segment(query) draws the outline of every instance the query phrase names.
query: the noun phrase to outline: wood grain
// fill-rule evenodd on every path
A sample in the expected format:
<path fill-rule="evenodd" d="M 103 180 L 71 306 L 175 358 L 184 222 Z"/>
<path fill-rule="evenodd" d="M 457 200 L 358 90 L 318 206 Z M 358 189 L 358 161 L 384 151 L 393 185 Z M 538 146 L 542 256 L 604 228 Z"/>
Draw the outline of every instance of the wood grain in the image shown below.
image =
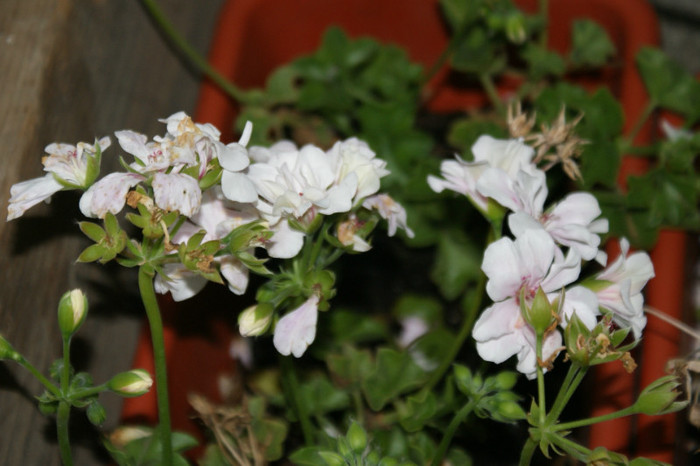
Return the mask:
<path fill-rule="evenodd" d="M 164 132 L 164 126 L 156 121 L 179 110 L 193 111 L 200 78 L 188 70 L 165 44 L 136 0 L 1 0 L 0 11 L 0 204 L 6 209 L 11 184 L 43 175 L 40 162 L 45 145 L 56 140 L 75 144 L 128 128 L 153 136 Z M 141 324 L 141 312 L 134 275 L 114 267 L 73 263 L 85 243 L 74 223 L 81 218 L 74 193 L 58 193 L 50 205 L 37 206 L 18 220 L 0 223 L 0 332 L 36 366 L 45 369 L 60 355 L 60 340 L 55 320 L 56 303 L 63 292 L 76 286 L 87 290 L 91 313 L 74 346 L 83 355 L 75 360 L 79 370 L 88 370 L 98 383 L 130 367 L 135 340 Z M 59 465 L 53 424 L 38 412 L 33 398 L 42 388 L 16 365 L 0 364 L 0 465 Z M 191 2 L 160 0 L 165 13 L 200 52 L 207 50 L 221 0 Z M 72 421 L 77 465 L 104 464 L 107 460 L 98 448 L 81 411 Z M 107 428 L 114 425 L 118 418 L 121 402 L 107 393 L 100 398 L 108 408 Z M 104 169 L 116 168 L 118 149 L 115 145 L 104 155 Z"/>

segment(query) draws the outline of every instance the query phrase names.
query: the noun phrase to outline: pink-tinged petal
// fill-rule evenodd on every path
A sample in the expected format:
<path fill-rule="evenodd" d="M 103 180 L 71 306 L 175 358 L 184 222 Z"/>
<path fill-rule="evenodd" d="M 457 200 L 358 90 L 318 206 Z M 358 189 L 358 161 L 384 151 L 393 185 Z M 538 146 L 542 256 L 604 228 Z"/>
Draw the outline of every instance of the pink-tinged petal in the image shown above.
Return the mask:
<path fill-rule="evenodd" d="M 378 194 L 365 199 L 362 205 L 364 208 L 377 210 L 381 217 L 388 221 L 387 235 L 391 237 L 395 234 L 398 228 L 404 229 L 407 237 L 412 238 L 416 235 L 407 225 L 407 215 L 405 210 L 402 205 L 397 202 L 387 194 Z"/>
<path fill-rule="evenodd" d="M 82 196 L 79 203 L 80 211 L 87 217 L 98 218 L 102 218 L 109 212 L 115 215 L 122 210 L 126 201 L 126 196 L 129 190 L 144 179 L 142 175 L 131 173 L 118 173 L 109 174 L 91 186 Z"/>
<path fill-rule="evenodd" d="M 563 223 L 571 223 L 581 225 L 588 225 L 594 220 L 601 215 L 602 212 L 596 199 L 593 195 L 583 192 L 576 192 L 567 196 L 552 209 L 551 215 L 559 219 Z"/>
<path fill-rule="evenodd" d="M 291 354 L 298 358 L 301 357 L 308 347 L 315 340 L 318 311 L 318 305 L 319 299 L 317 295 L 312 295 L 309 299 L 296 309 L 288 313 L 280 319 L 275 327 L 273 340 L 273 344 L 280 354 L 287 356 Z"/>
<path fill-rule="evenodd" d="M 523 278 L 523 282 L 529 291 L 535 291 L 540 285 L 545 286 L 543 281 L 554 266 L 552 264 L 555 258 L 557 248 L 549 234 L 542 230 L 526 230 L 522 235 L 516 238 L 515 243 L 518 253 L 520 273 Z"/>
<path fill-rule="evenodd" d="M 196 213 L 199 209 L 201 203 L 202 193 L 197 180 L 188 175 L 171 173 L 172 174 L 156 173 L 153 178 L 152 184 L 154 192 L 155 202 L 162 209 L 169 211 L 177 211 L 184 216 L 189 217 Z"/>
<path fill-rule="evenodd" d="M 494 304 L 485 310 L 484 310 L 475 324 L 472 333 L 473 338 L 477 341 L 482 342 L 495 339 L 500 338 L 507 334 L 515 332 L 517 328 L 521 327 L 525 324 L 521 317 L 520 308 L 514 299 L 508 299 Z"/>
<path fill-rule="evenodd" d="M 305 234 L 303 232 L 291 228 L 286 220 L 282 220 L 271 228 L 273 234 L 266 244 L 266 249 L 269 255 L 275 258 L 286 259 L 295 257 L 302 248 Z"/>
<path fill-rule="evenodd" d="M 513 333 L 511 333 L 495 339 L 484 341 L 477 341 L 476 346 L 479 356 L 484 360 L 495 363 L 500 364 L 521 351 L 522 347 L 519 336 Z"/>
<path fill-rule="evenodd" d="M 207 283 L 206 279 L 189 270 L 180 264 L 164 264 L 163 269 L 166 276 L 157 275 L 154 282 L 154 288 L 157 293 L 164 294 L 170 292 L 174 301 L 182 301 L 191 298 L 201 291 Z"/>
<path fill-rule="evenodd" d="M 220 268 L 221 273 L 226 280 L 230 291 L 237 295 L 243 295 L 246 291 L 249 279 L 249 272 L 247 267 L 241 262 L 231 255 L 219 258 Z"/>
<path fill-rule="evenodd" d="M 236 202 L 245 203 L 255 202 L 258 198 L 258 193 L 254 184 L 249 177 L 242 173 L 226 171 L 222 172 L 221 187 L 226 198 Z"/>
<path fill-rule="evenodd" d="M 49 200 L 51 196 L 64 188 L 61 184 L 55 180 L 53 175 L 50 173 L 42 177 L 32 179 L 12 185 L 10 191 L 11 197 L 9 201 L 8 210 L 7 221 L 9 221 L 22 216 L 25 211 L 37 204 L 45 200 Z"/>
<path fill-rule="evenodd" d="M 593 329 L 597 323 L 597 316 L 600 315 L 598 304 L 598 299 L 595 293 L 589 289 L 581 286 L 577 286 L 566 290 L 565 297 L 560 316 L 562 320 L 560 324 L 562 328 L 566 328 L 569 320 L 575 311 L 578 317 L 588 329 Z M 559 293 L 552 293 L 547 296 L 550 302 L 559 297 Z"/>

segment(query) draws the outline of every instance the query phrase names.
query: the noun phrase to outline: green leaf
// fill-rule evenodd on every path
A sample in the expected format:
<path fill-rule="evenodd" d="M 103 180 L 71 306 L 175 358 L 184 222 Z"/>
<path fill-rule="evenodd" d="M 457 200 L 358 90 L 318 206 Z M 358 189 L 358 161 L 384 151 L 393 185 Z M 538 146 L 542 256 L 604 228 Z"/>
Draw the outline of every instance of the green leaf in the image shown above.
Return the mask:
<path fill-rule="evenodd" d="M 337 388 L 324 376 L 319 375 L 303 383 L 300 388 L 301 398 L 306 405 L 306 412 L 310 415 L 321 415 L 329 412 L 341 410 L 349 406 L 349 396 L 344 390 Z"/>
<path fill-rule="evenodd" d="M 84 221 L 79 223 L 79 227 L 82 232 L 89 238 L 95 242 L 98 243 L 106 237 L 106 233 L 104 229 L 97 224 L 90 222 Z"/>
<path fill-rule="evenodd" d="M 284 103 L 291 103 L 297 100 L 299 92 L 295 84 L 299 76 L 298 70 L 293 65 L 289 65 L 276 68 L 267 79 L 266 86 L 267 97 L 275 104 Z"/>
<path fill-rule="evenodd" d="M 406 293 L 399 298 L 392 310 L 392 314 L 398 319 L 410 317 L 420 317 L 431 325 L 441 325 L 443 313 L 442 304 L 434 297 L 417 295 L 410 293 Z"/>
<path fill-rule="evenodd" d="M 330 320 L 331 330 L 334 336 L 335 342 L 352 342 L 357 343 L 380 340 L 389 333 L 385 324 L 370 316 L 342 309 L 338 309 L 330 313 Z"/>
<path fill-rule="evenodd" d="M 605 29 L 597 23 L 591 20 L 586 19 L 574 20 L 572 31 L 572 48 L 570 54 L 570 60 L 575 66 L 592 67 L 599 67 L 603 65 L 615 54 L 616 50 Z"/>
<path fill-rule="evenodd" d="M 323 451 L 327 451 L 318 446 L 312 446 L 308 447 L 304 447 L 294 452 L 289 456 L 289 460 L 293 462 L 295 465 L 304 466 L 327 466 L 327 464 L 320 454 Z"/>
<path fill-rule="evenodd" d="M 335 382 L 340 382 L 340 386 L 350 385 L 351 386 L 360 385 L 362 382 L 372 370 L 372 358 L 369 350 L 362 350 L 350 345 L 344 345 L 342 349 L 342 353 L 329 354 L 326 358 L 326 362 L 330 371 L 335 379 L 340 379 Z"/>
<path fill-rule="evenodd" d="M 288 432 L 288 427 L 286 423 L 277 419 L 253 419 L 251 425 L 255 436 L 260 445 L 264 448 L 264 453 L 266 461 L 275 461 L 281 458 L 284 452 L 283 445 Z"/>
<path fill-rule="evenodd" d="M 470 281 L 477 280 L 480 274 L 481 258 L 482 251 L 459 229 L 453 228 L 443 232 L 438 243 L 438 248 L 436 254 L 435 264 L 431 272 L 431 278 L 438 287 L 445 298 L 449 300 L 455 299 L 461 295 Z"/>
<path fill-rule="evenodd" d="M 681 114 L 687 119 L 687 123 L 694 123 L 700 115 L 700 82 L 688 71 L 679 64 L 668 57 L 665 53 L 658 49 L 646 47 L 637 54 L 636 61 L 643 80 L 652 100 L 661 106 Z"/>
<path fill-rule="evenodd" d="M 363 391 L 370 407 L 376 411 L 380 410 L 390 401 L 400 394 L 412 388 L 419 386 L 426 379 L 427 373 L 416 364 L 408 353 L 386 348 L 379 348 L 374 369 L 369 375 L 362 385 Z"/>
<path fill-rule="evenodd" d="M 553 76 L 558 77 L 564 74 L 566 67 L 564 59 L 556 52 L 552 51 L 533 42 L 529 42 L 524 49 L 522 55 L 528 65 L 528 69 L 531 79 L 536 80 L 540 80 L 548 76 Z"/>
<path fill-rule="evenodd" d="M 400 417 L 399 421 L 402 427 L 408 432 L 416 432 L 422 429 L 429 420 L 435 415 L 437 408 L 437 404 L 435 396 L 432 392 L 426 391 L 413 396 L 409 396 L 405 405 L 400 405 L 399 412 Z"/>

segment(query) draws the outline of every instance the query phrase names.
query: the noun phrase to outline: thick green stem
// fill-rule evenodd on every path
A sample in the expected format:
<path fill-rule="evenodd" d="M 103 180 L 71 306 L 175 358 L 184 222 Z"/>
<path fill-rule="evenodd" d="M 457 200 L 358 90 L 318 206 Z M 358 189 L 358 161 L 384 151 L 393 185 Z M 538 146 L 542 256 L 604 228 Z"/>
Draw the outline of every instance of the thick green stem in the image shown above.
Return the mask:
<path fill-rule="evenodd" d="M 287 387 L 289 397 L 290 397 L 300 423 L 304 440 L 305 446 L 312 446 L 314 442 L 313 430 L 311 422 L 300 392 L 295 370 L 289 356 L 280 356 L 284 380 Z"/>
<path fill-rule="evenodd" d="M 587 371 L 579 365 L 571 364 L 564 381 L 562 383 L 556 398 L 547 417 L 548 424 L 554 424 L 582 381 Z"/>
<path fill-rule="evenodd" d="M 529 437 L 522 449 L 519 464 L 519 466 L 529 466 L 537 446 L 537 442 L 533 438 Z"/>
<path fill-rule="evenodd" d="M 235 100 L 239 102 L 243 100 L 245 96 L 243 92 L 211 66 L 203 56 L 198 52 L 180 35 L 176 29 L 166 18 L 154 0 L 142 0 L 142 3 L 149 14 L 161 30 L 172 43 L 192 64 L 213 81 L 224 91 Z"/>
<path fill-rule="evenodd" d="M 58 405 L 56 421 L 58 441 L 59 445 L 62 462 L 64 466 L 72 466 L 73 464 L 69 435 L 70 402 L 60 401 Z"/>
<path fill-rule="evenodd" d="M 635 414 L 637 413 L 636 406 L 630 406 L 630 407 L 617 411 L 603 415 L 560 424 L 556 425 L 556 430 L 560 431 L 565 430 L 570 430 L 579 427 L 591 425 L 597 423 Z"/>
<path fill-rule="evenodd" d="M 172 465 L 172 445 L 168 389 L 165 347 L 162 320 L 153 285 L 153 274 L 143 266 L 139 269 L 138 279 L 141 296 L 146 312 L 149 324 L 152 340 L 155 368 L 155 379 L 157 395 L 157 403 L 159 419 L 159 432 L 162 448 L 161 465 Z"/>
<path fill-rule="evenodd" d="M 538 333 L 536 343 L 536 352 L 537 358 L 536 363 L 537 377 L 538 391 L 539 423 L 540 427 L 545 426 L 546 416 L 546 408 L 545 389 L 543 368 L 539 362 L 543 360 L 542 355 L 543 335 Z"/>
<path fill-rule="evenodd" d="M 446 429 L 440 444 L 434 457 L 432 462 L 432 466 L 438 466 L 440 465 L 456 431 L 460 425 L 472 411 L 475 405 L 475 400 L 471 399 L 468 403 L 459 410 Z"/>
<path fill-rule="evenodd" d="M 71 392 L 69 397 L 65 398 L 69 401 L 79 400 L 90 396 L 98 394 L 108 389 L 107 383 L 101 385 L 88 388 L 81 390 L 76 390 Z"/>

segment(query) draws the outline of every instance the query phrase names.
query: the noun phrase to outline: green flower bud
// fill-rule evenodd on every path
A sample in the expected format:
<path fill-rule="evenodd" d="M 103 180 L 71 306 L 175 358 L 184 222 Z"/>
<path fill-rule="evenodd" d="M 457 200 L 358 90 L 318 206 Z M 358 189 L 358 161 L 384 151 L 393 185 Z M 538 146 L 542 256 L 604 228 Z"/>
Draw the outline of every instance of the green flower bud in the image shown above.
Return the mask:
<path fill-rule="evenodd" d="M 329 451 L 321 451 L 317 454 L 322 457 L 325 462 L 327 466 L 346 466 L 347 463 L 343 457 L 337 453 Z"/>
<path fill-rule="evenodd" d="M 565 337 L 565 342 L 568 357 L 576 364 L 582 367 L 587 367 L 590 365 L 589 340 L 591 332 L 574 312 L 569 319 L 564 333 Z"/>
<path fill-rule="evenodd" d="M 364 429 L 357 422 L 353 422 L 348 431 L 346 437 L 352 450 L 356 453 L 360 454 L 365 450 L 367 443 L 367 435 Z"/>
<path fill-rule="evenodd" d="M 58 310 L 58 319 L 60 330 L 64 337 L 68 337 L 72 335 L 77 331 L 84 321 L 87 313 L 88 306 L 87 299 L 83 292 L 79 289 L 74 289 L 64 294 L 59 301 Z"/>
<path fill-rule="evenodd" d="M 254 336 L 258 336 L 264 333 L 268 328 L 271 322 L 273 313 L 273 306 L 268 303 L 263 303 L 249 307 L 239 314 L 238 320 L 239 330 L 240 334 L 245 337 Z"/>
<path fill-rule="evenodd" d="M 520 304 L 521 312 L 525 321 L 533 327 L 537 335 L 542 336 L 556 321 L 556 313 L 543 290 L 539 287 L 530 306 L 528 308 L 525 297 L 525 289 L 521 290 L 520 297 Z"/>
<path fill-rule="evenodd" d="M 124 397 L 135 397 L 145 394 L 149 390 L 153 383 L 153 381 L 149 373 L 143 369 L 135 369 L 130 371 L 121 373 L 114 376 L 107 384 L 110 390 Z"/>
<path fill-rule="evenodd" d="M 510 371 L 503 371 L 498 374 L 494 377 L 496 385 L 499 390 L 510 390 L 514 386 L 517 381 L 518 375 L 516 372 Z"/>
<path fill-rule="evenodd" d="M 670 375 L 658 379 L 646 387 L 641 393 L 634 406 L 636 407 L 639 413 L 650 415 L 659 415 L 674 412 L 684 408 L 687 402 L 674 402 L 680 393 L 675 390 L 679 385 L 678 379 L 674 376 Z"/>
<path fill-rule="evenodd" d="M 506 35 L 511 42 L 515 44 L 521 44 L 526 40 L 527 36 L 524 24 L 524 18 L 522 14 L 513 14 L 508 16 L 505 22 L 505 29 Z"/>

